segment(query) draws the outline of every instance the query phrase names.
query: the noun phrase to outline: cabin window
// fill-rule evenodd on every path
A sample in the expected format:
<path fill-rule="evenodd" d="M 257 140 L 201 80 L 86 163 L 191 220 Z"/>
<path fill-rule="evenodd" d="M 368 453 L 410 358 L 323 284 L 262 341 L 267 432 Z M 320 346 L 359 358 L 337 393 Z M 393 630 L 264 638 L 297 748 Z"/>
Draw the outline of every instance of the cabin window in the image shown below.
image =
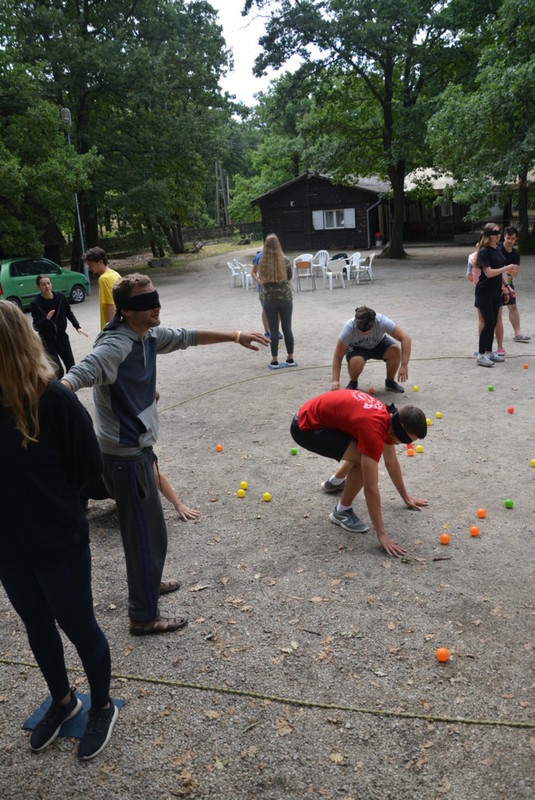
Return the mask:
<path fill-rule="evenodd" d="M 330 229 L 336 229 L 355 228 L 355 208 L 346 208 L 344 209 L 314 210 L 312 216 L 313 226 L 315 230 Z"/>

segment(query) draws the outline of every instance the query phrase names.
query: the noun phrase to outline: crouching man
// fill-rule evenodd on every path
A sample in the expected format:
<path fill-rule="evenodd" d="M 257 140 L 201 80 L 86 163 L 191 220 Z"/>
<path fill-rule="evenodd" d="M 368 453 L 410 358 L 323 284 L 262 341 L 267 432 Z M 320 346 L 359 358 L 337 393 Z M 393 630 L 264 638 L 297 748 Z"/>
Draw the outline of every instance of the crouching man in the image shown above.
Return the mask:
<path fill-rule="evenodd" d="M 329 517 L 332 522 L 351 532 L 365 532 L 370 528 L 353 512 L 353 501 L 363 488 L 369 515 L 381 545 L 387 554 L 398 557 L 405 554 L 405 550 L 386 533 L 381 511 L 381 500 L 378 485 L 378 464 L 382 455 L 390 478 L 407 507 L 416 510 L 428 505 L 427 500 L 409 495 L 405 487 L 395 445 L 425 438 L 427 431 L 426 417 L 420 409 L 407 405 L 398 411 L 393 404 L 387 407 L 381 401 L 361 391 L 348 389 L 322 394 L 304 404 L 291 422 L 291 435 L 298 445 L 317 454 L 343 462 L 346 469 L 345 480 L 341 480 L 342 498 Z"/>

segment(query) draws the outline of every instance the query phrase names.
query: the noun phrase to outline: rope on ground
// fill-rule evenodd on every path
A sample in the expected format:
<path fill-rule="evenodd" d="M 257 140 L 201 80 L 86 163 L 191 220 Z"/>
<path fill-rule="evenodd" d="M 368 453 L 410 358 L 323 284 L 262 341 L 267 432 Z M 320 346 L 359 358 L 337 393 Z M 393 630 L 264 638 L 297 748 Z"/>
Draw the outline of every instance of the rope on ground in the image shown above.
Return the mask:
<path fill-rule="evenodd" d="M 365 708 L 315 701 L 303 700 L 226 687 L 204 685 L 185 681 L 117 673 L 112 672 L 111 677 L 118 680 L 133 682 L 151 683 L 157 685 L 194 690 L 265 701 L 302 708 L 335 711 L 340 711 L 383 718 L 424 721 L 428 722 L 508 728 L 530 730 L 535 729 L 535 722 L 529 722 L 502 720 L 474 719 L 456 716 L 452 717 L 391 710 Z M 34 663 L 4 658 L 0 658 L 0 663 L 11 666 L 19 666 L 38 669 L 38 665 Z M 85 674 L 83 669 L 78 667 L 70 667 L 67 671 Z"/>
<path fill-rule="evenodd" d="M 180 406 L 227 389 L 231 389 L 242 384 L 257 380 L 270 379 L 273 373 L 268 371 L 264 374 L 250 376 L 222 385 L 216 386 L 198 394 L 187 397 L 175 403 L 158 408 L 160 415 L 164 413 Z M 427 357 L 411 358 L 411 363 L 415 362 L 436 361 L 469 360 L 474 361 L 473 356 L 443 356 L 441 357 Z M 295 370 L 291 370 L 292 375 L 297 372 L 312 371 L 320 369 L 329 370 L 332 366 L 331 362 L 330 364 L 320 364 L 303 367 L 299 367 Z M 508 356 L 509 360 L 516 358 L 526 358 L 526 354 L 517 356 Z"/>

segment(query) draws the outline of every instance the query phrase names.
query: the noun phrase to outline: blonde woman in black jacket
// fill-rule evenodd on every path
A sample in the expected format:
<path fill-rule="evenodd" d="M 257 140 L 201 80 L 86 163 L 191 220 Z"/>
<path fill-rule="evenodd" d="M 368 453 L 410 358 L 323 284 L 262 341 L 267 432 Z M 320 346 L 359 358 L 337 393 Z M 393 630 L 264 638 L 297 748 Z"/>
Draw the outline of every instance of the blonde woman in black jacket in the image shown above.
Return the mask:
<path fill-rule="evenodd" d="M 24 623 L 30 646 L 52 696 L 52 703 L 32 733 L 29 745 L 34 752 L 42 751 L 56 739 L 63 723 L 81 712 L 82 704 L 69 684 L 58 625 L 74 645 L 83 664 L 91 692 L 91 707 L 86 728 L 77 755 L 84 761 L 98 754 L 109 740 L 118 712 L 109 695 L 111 664 L 108 643 L 95 618 L 91 587 L 91 562 L 88 524 L 80 497 L 81 487 L 102 472 L 102 458 L 90 417 L 74 394 L 53 378 L 41 343 L 21 311 L 9 302 L 0 302 L 0 438 L 2 442 L 2 458 L 0 462 L 0 504 L 2 508 L 2 523 L 0 527 L 0 580 L 12 605 Z"/>

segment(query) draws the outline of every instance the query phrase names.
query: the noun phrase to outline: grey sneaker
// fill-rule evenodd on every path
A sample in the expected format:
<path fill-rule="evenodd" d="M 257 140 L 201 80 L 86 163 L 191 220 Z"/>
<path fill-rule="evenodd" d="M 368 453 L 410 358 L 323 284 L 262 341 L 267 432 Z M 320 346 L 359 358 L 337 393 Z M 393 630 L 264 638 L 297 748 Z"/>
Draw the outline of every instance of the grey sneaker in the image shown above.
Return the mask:
<path fill-rule="evenodd" d="M 339 484 L 333 484 L 329 478 L 321 484 L 322 491 L 326 493 L 335 493 L 339 492 L 343 490 L 345 486 L 345 479 Z"/>
<path fill-rule="evenodd" d="M 104 749 L 110 738 L 114 726 L 118 716 L 118 708 L 111 702 L 109 709 L 91 708 L 89 712 L 87 725 L 78 749 L 78 757 L 82 760 L 88 760 L 96 756 Z"/>
<path fill-rule="evenodd" d="M 334 523 L 351 532 L 362 533 L 369 531 L 369 526 L 361 520 L 357 516 L 352 509 L 347 510 L 342 512 L 338 512 L 335 507 L 334 511 L 330 515 L 330 520 Z"/>
<path fill-rule="evenodd" d="M 518 336 L 514 336 L 512 341 L 519 342 L 525 342 L 530 341 L 531 337 L 522 333 L 521 332 Z"/>
<path fill-rule="evenodd" d="M 492 352 L 489 357 L 491 361 L 495 363 L 504 362 L 505 358 L 501 355 L 496 352 Z"/>
<path fill-rule="evenodd" d="M 488 367 L 493 367 L 494 365 L 493 360 L 487 355 L 483 354 L 478 356 L 477 360 L 477 364 L 481 366 Z"/>
<path fill-rule="evenodd" d="M 385 386 L 387 390 L 398 393 L 404 393 L 404 389 L 399 383 L 392 379 L 385 379 Z"/>
<path fill-rule="evenodd" d="M 33 731 L 30 740 L 30 748 L 35 752 L 41 751 L 53 742 L 57 737 L 63 724 L 77 715 L 82 708 L 82 702 L 76 696 L 74 690 L 71 689 L 71 699 L 67 704 L 63 705 L 53 700 L 45 714 Z"/>

